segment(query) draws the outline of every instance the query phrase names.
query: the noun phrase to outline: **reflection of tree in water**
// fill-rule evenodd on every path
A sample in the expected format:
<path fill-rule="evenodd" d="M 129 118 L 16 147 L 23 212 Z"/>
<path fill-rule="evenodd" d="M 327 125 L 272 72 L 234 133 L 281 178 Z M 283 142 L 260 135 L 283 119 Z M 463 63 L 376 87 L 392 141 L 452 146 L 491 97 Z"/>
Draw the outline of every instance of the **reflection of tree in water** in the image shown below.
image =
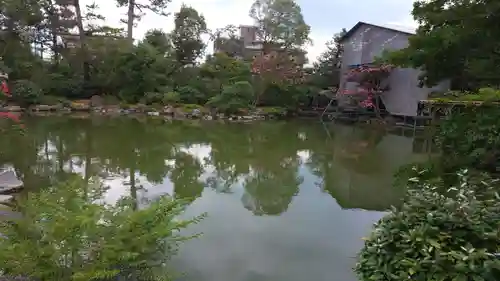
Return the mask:
<path fill-rule="evenodd" d="M 283 173 L 275 174 L 267 172 L 263 172 L 255 171 L 245 182 L 245 192 L 242 198 L 242 202 L 245 208 L 249 209 L 256 215 L 278 215 L 286 211 L 293 198 L 298 192 L 298 187 L 303 180 L 297 176 L 296 171 L 283 171 Z"/>
<path fill-rule="evenodd" d="M 216 170 L 208 180 L 208 185 L 219 192 L 231 192 L 231 186 L 239 180 L 243 182 L 245 189 L 242 201 L 246 208 L 251 210 L 258 215 L 275 215 L 284 212 L 296 194 L 301 180 L 297 175 L 300 162 L 297 156 L 297 152 L 305 147 L 305 142 L 298 137 L 296 124 L 281 122 L 274 123 L 259 123 L 240 125 L 229 125 L 210 127 L 207 134 L 212 148 L 209 161 Z"/>
<path fill-rule="evenodd" d="M 350 169 L 364 174 L 374 174 L 379 173 L 382 166 L 380 161 L 385 158 L 382 156 L 376 148 L 385 136 L 386 132 L 382 130 L 370 129 L 359 129 L 361 130 L 356 130 L 346 138 L 339 141 L 336 147 L 340 148 L 340 158 L 344 165 Z"/>
<path fill-rule="evenodd" d="M 202 192 L 204 187 L 204 183 L 199 181 L 199 178 L 202 174 L 204 170 L 203 166 L 197 158 L 187 153 L 183 152 L 178 152 L 175 156 L 175 163 L 173 168 L 170 174 L 170 178 L 174 185 L 175 195 L 176 197 L 186 199 L 193 200 L 200 196 Z"/>
<path fill-rule="evenodd" d="M 321 179 L 318 183 L 321 189 L 332 196 L 342 208 L 357 208 L 381 211 L 386 210 L 392 205 L 397 205 L 402 191 L 392 187 L 392 169 L 395 165 L 394 160 L 391 156 L 392 151 L 383 149 L 379 145 L 385 136 L 384 132 L 376 131 L 360 128 L 339 127 L 328 146 L 331 149 L 313 149 L 307 165 L 315 175 Z"/>
<path fill-rule="evenodd" d="M 160 183 L 168 176 L 173 183 L 176 196 L 194 199 L 202 194 L 204 186 L 209 186 L 220 192 L 229 192 L 236 182 L 244 182 L 245 194 L 242 199 L 246 207 L 258 214 L 276 215 L 286 211 L 302 180 L 298 175 L 298 170 L 301 164 L 297 152 L 303 150 L 312 152 L 324 146 L 324 135 L 314 135 L 321 131 L 309 123 L 302 126 L 295 123 L 279 122 L 272 122 L 245 124 L 232 124 L 176 122 L 166 124 L 161 121 L 147 120 L 136 120 L 129 118 L 98 118 L 82 119 L 54 118 L 35 119 L 32 125 L 28 125 L 27 135 L 21 140 L 8 137 L 10 142 L 3 147 L 20 147 L 12 143 L 21 143 L 22 148 L 13 153 L 0 149 L 0 157 L 6 157 L 4 161 L 16 164 L 35 184 L 39 175 L 55 178 L 57 172 L 62 177 L 67 177 L 59 171 L 78 171 L 93 178 L 125 178 L 131 182 L 131 189 L 139 188 L 137 175 L 144 177 L 151 183 Z M 200 162 L 198 158 L 180 149 L 191 144 L 205 144 L 211 146 L 211 151 L 207 161 Z M 200 181 L 200 177 L 208 166 L 211 173 L 206 183 Z M 44 149 L 48 143 L 51 147 L 45 154 Z"/>
<path fill-rule="evenodd" d="M 256 146 L 255 155 L 251 164 L 252 170 L 245 180 L 245 194 L 242 199 L 244 206 L 257 215 L 277 215 L 286 211 L 293 198 L 298 192 L 298 187 L 302 182 L 302 178 L 298 176 L 298 169 L 300 165 L 300 160 L 296 154 L 297 150 L 283 144 L 282 149 L 270 149 L 265 153 L 266 142 Z"/>

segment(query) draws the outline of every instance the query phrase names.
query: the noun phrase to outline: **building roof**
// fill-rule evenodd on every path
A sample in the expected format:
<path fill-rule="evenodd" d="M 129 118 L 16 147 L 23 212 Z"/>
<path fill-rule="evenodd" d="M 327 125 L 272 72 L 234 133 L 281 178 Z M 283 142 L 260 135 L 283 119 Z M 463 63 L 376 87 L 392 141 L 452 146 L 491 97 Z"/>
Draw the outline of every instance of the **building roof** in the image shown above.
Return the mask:
<path fill-rule="evenodd" d="M 379 25 L 378 25 L 360 21 L 349 30 L 341 37 L 341 41 L 342 41 L 348 38 L 358 29 L 362 26 L 365 25 L 372 27 L 375 27 L 393 31 L 396 32 L 403 33 L 401 34 L 414 35 L 415 33 L 415 28 L 389 24 Z"/>

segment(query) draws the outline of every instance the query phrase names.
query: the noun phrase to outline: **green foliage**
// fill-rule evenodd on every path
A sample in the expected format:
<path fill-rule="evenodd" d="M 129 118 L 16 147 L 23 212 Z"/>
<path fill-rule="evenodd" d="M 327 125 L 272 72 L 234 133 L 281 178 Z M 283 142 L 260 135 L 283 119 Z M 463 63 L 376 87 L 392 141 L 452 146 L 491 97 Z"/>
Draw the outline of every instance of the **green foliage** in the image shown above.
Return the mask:
<path fill-rule="evenodd" d="M 6 22 L 14 24 L 1 35 L 0 53 L 5 54 L 0 63 L 0 68 L 9 74 L 9 83 L 16 85 L 18 80 L 29 81 L 38 87 L 40 95 L 55 96 L 70 100 L 90 98 L 95 95 L 115 96 L 120 102 L 131 104 L 142 102 L 150 104 L 193 103 L 201 105 L 221 94 L 224 88 L 241 81 L 250 82 L 256 94 L 254 100 L 262 99 L 258 105 L 296 107 L 298 93 L 303 90 L 281 83 L 278 95 L 269 79 L 264 74 L 254 75 L 250 63 L 244 60 L 253 57 L 250 53 L 241 55 L 242 59 L 219 53 L 209 56 L 204 63 L 199 62 L 206 46 L 201 37 L 210 33 L 202 13 L 191 7 L 183 5 L 174 17 L 175 30 L 168 33 L 155 29 L 148 31 L 143 40 L 133 44 L 132 28 L 141 17 L 137 10 L 150 10 L 163 15 L 170 0 L 152 1 L 116 1 L 119 7 L 128 7 L 126 33 L 120 29 L 96 24 L 104 18 L 96 13 L 96 5 L 71 9 L 63 8 L 51 1 L 44 0 L 30 5 L 18 0 L 4 2 L 2 13 Z M 294 1 L 288 0 L 256 1 L 251 10 L 259 35 L 268 35 L 265 46 L 276 46 L 293 54 L 302 49 L 309 40 L 310 27 L 305 23 L 300 6 Z M 75 34 L 77 39 L 82 40 L 82 47 L 69 48 L 68 39 L 63 35 L 64 44 L 59 43 L 59 34 L 72 33 L 76 23 L 79 34 Z M 236 40 L 235 27 L 227 27 L 230 37 Z M 325 81 L 311 79 L 310 83 L 319 85 Z M 37 103 L 35 99 L 29 97 L 23 103 Z M 23 36 L 27 30 L 33 31 L 33 36 Z M 219 30 L 212 35 L 213 39 L 223 33 Z M 165 98 L 166 93 L 178 93 Z M 38 46 L 35 53 L 33 46 Z M 272 65 L 274 70 L 279 67 Z"/>
<path fill-rule="evenodd" d="M 194 87 L 190 86 L 182 86 L 176 91 L 180 94 L 179 95 L 180 100 L 184 103 L 199 104 L 203 103 L 203 101 L 205 97 L 202 92 L 198 89 Z"/>
<path fill-rule="evenodd" d="M 268 42 L 279 43 L 284 45 L 287 47 L 301 47 L 311 41 L 309 37 L 310 31 L 310 26 L 306 24 L 300 7 L 294 0 L 255 0 L 250 10 L 250 15 L 258 29 L 258 33 L 261 38 L 265 38 Z"/>
<path fill-rule="evenodd" d="M 43 95 L 37 100 L 38 103 L 46 105 L 56 105 L 63 104 L 67 101 L 64 98 L 55 96 Z"/>
<path fill-rule="evenodd" d="M 178 243 L 190 238 L 179 236 L 179 230 L 195 222 L 199 221 L 200 217 L 185 221 L 177 218 L 184 209 L 184 202 L 166 196 L 151 203 L 148 207 L 136 209 L 137 202 L 131 198 L 122 198 L 116 205 L 100 204 L 97 200 L 102 197 L 103 188 L 97 185 L 88 185 L 76 176 L 73 180 L 42 191 L 38 193 L 31 193 L 19 202 L 19 207 L 22 217 L 9 222 L 4 220 L 0 221 L 0 232 L 6 237 L 0 240 L 0 270 L 9 275 L 30 277 L 39 280 L 109 280 L 118 276 L 135 276 L 141 280 L 156 280 L 166 277 L 158 271 L 175 253 Z"/>
<path fill-rule="evenodd" d="M 473 101 L 496 102 L 500 102 L 500 90 L 492 88 L 480 88 L 477 92 L 461 91 L 450 91 L 443 93 L 432 93 L 429 97 L 429 99 L 443 102 L 454 101 Z"/>
<path fill-rule="evenodd" d="M 164 94 L 162 99 L 162 103 L 165 105 L 172 104 L 176 104 L 180 102 L 181 100 L 180 96 L 178 92 L 169 92 L 165 94 Z"/>
<path fill-rule="evenodd" d="M 31 81 L 27 80 L 16 80 L 12 85 L 12 96 L 13 100 L 23 105 L 29 105 L 37 103 L 42 94 L 41 90 L 38 85 Z"/>
<path fill-rule="evenodd" d="M 366 240 L 365 245 L 361 251 L 355 270 L 362 281 L 369 280 L 375 281 L 424 280 L 476 280 L 491 281 L 500 279 L 500 259 L 496 256 L 500 251 L 498 240 L 500 233 L 500 221 L 498 217 L 500 206 L 498 191 L 498 181 L 487 177 L 476 178 L 470 176 L 465 172 L 461 172 L 456 174 L 459 180 L 457 185 L 449 189 L 446 195 L 438 193 L 440 187 L 421 180 L 417 177 L 411 179 L 407 200 L 400 209 L 394 209 L 374 226 L 374 230 Z"/>
<path fill-rule="evenodd" d="M 463 108 L 460 112 L 455 113 L 441 123 L 437 138 L 436 136 L 437 143 L 446 157 L 442 157 L 442 163 L 446 170 L 453 170 L 459 167 L 472 167 L 492 172 L 498 171 L 500 155 L 500 114 L 496 105 L 485 105 L 483 106 L 471 106 Z"/>
<path fill-rule="evenodd" d="M 408 48 L 396 51 L 389 54 L 388 58 L 391 63 L 402 66 L 408 66 L 424 70 L 421 80 L 426 86 L 432 86 L 446 79 L 452 79 L 452 87 L 458 90 L 472 90 L 493 85 L 498 85 L 499 77 L 498 67 L 500 59 L 500 55 L 497 50 L 499 45 L 498 36 L 495 36 L 495 27 L 499 20 L 500 5 L 494 1 L 472 1 L 446 0 L 442 1 L 415 1 L 412 14 L 415 20 L 420 23 L 415 36 L 410 37 Z"/>
<path fill-rule="evenodd" d="M 163 100 L 163 94 L 154 92 L 148 92 L 150 93 L 146 93 L 141 103 L 148 105 L 154 104 L 157 103 L 161 103 Z"/>
<path fill-rule="evenodd" d="M 207 30 L 206 22 L 203 16 L 194 9 L 183 4 L 179 12 L 175 14 L 175 27 L 172 36 L 176 59 L 182 66 L 190 64 L 194 64 L 196 59 L 202 55 L 205 45 L 201 37 Z"/>
<path fill-rule="evenodd" d="M 313 74 L 311 78 L 312 82 L 316 86 L 321 89 L 326 89 L 332 87 L 338 87 L 340 80 L 340 67 L 343 51 L 343 47 L 340 41 L 341 37 L 347 32 L 344 28 L 340 33 L 334 35 L 333 40 L 328 41 L 326 45 L 327 49 L 318 57 L 318 61 L 314 63 Z"/>
<path fill-rule="evenodd" d="M 214 107 L 226 113 L 236 113 L 240 109 L 246 109 L 251 107 L 250 105 L 253 100 L 254 96 L 254 91 L 252 86 L 249 82 L 241 81 L 231 85 L 224 86 L 223 90 L 221 94 L 214 97 L 206 104 L 210 106 Z"/>

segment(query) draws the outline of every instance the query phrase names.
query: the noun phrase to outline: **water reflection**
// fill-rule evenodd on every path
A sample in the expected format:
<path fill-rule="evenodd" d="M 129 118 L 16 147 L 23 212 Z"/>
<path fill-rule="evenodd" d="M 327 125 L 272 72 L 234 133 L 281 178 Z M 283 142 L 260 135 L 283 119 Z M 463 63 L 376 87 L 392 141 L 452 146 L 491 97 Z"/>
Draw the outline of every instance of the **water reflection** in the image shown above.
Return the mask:
<path fill-rule="evenodd" d="M 327 134 L 321 124 L 288 122 L 240 124 L 221 124 L 214 122 L 166 122 L 162 120 L 115 118 L 71 119 L 54 117 L 26 120 L 27 132 L 23 135 L 8 132 L 0 140 L 0 165 L 12 166 L 25 185 L 25 192 L 35 192 L 75 173 L 79 174 L 87 180 L 98 179 L 110 188 L 102 200 L 114 202 L 123 194 L 129 194 L 136 198 L 140 206 L 161 195 L 166 194 L 191 200 L 186 216 L 209 212 L 209 218 L 187 231 L 203 232 L 204 236 L 185 245 L 176 261 L 178 268 L 189 273 L 187 280 L 303 280 L 307 279 L 330 280 L 332 276 L 339 280 L 355 280 L 352 274 L 353 258 L 363 242 L 360 239 L 387 208 L 398 203 L 403 190 L 392 188 L 392 173 L 403 164 L 427 158 L 426 153 L 414 153 L 413 138 L 372 130 L 336 125 Z"/>

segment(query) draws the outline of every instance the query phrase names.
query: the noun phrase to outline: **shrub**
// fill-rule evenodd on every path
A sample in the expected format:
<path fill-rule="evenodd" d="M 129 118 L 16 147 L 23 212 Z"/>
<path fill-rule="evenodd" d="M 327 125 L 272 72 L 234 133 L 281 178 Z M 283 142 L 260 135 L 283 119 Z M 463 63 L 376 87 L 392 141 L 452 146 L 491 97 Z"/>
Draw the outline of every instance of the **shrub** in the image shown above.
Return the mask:
<path fill-rule="evenodd" d="M 38 103 L 42 93 L 41 89 L 33 82 L 28 80 L 17 80 L 12 83 L 12 96 L 13 100 L 23 106 L 27 106 Z"/>
<path fill-rule="evenodd" d="M 445 170 L 452 171 L 462 167 L 473 167 L 492 172 L 496 172 L 500 167 L 500 112 L 496 106 L 485 105 L 483 106 L 472 106 L 464 108 L 459 112 L 456 112 L 447 119 L 441 122 L 436 140 L 438 146 L 446 157 L 442 157 L 442 165 Z"/>
<path fill-rule="evenodd" d="M 102 95 L 102 101 L 103 105 L 107 106 L 111 106 L 118 105 L 120 104 L 120 100 L 115 96 L 107 94 L 108 95 Z"/>
<path fill-rule="evenodd" d="M 49 105 L 49 106 L 62 104 L 66 99 L 65 99 L 61 97 L 48 95 L 44 95 L 40 97 L 38 101 L 40 104 Z"/>
<path fill-rule="evenodd" d="M 500 251 L 500 200 L 497 181 L 484 176 L 478 178 L 469 176 L 465 171 L 456 174 L 460 182 L 454 187 L 450 188 L 446 194 L 439 193 L 440 186 L 421 181 L 417 178 L 412 178 L 406 201 L 400 209 L 394 209 L 377 223 L 360 253 L 355 270 L 361 281 L 440 280 L 446 281 L 463 280 L 480 280 L 487 281 L 500 280 L 500 259 L 496 256 Z"/>
<path fill-rule="evenodd" d="M 210 99 L 207 103 L 208 106 L 214 107 L 226 113 L 230 114 L 239 112 L 240 109 L 246 109 L 251 107 L 250 105 L 253 100 L 253 87 L 249 82 L 245 81 L 240 81 L 233 84 L 224 86 L 221 94 L 214 97 Z"/>
<path fill-rule="evenodd" d="M 165 94 L 162 99 L 162 104 L 165 105 L 176 104 L 180 102 L 180 97 L 179 93 L 175 92 L 172 91 Z"/>
<path fill-rule="evenodd" d="M 179 236 L 178 231 L 191 223 L 198 221 L 201 217 L 186 221 L 176 219 L 185 207 L 184 202 L 168 197 L 163 197 L 145 208 L 137 210 L 136 201 L 131 198 L 123 198 L 115 205 L 99 204 L 98 200 L 102 195 L 103 189 L 94 185 L 86 185 L 81 178 L 42 191 L 38 194 L 30 194 L 19 202 L 19 208 L 23 217 L 8 222 L 0 220 L 0 231 L 6 238 L 0 240 L 0 271 L 11 276 L 22 276 L 40 280 L 108 280 L 120 276 L 135 276 L 139 280 L 157 280 L 156 272 L 175 253 L 178 243 L 189 238 Z"/>
<path fill-rule="evenodd" d="M 190 86 L 183 86 L 176 89 L 179 94 L 179 96 L 180 100 L 184 103 L 193 104 L 203 104 L 205 99 L 205 95 L 198 90 L 197 88 Z"/>
<path fill-rule="evenodd" d="M 267 115 L 277 116 L 281 116 L 286 114 L 286 109 L 281 107 L 259 107 L 259 110 L 263 113 Z"/>
<path fill-rule="evenodd" d="M 148 92 L 150 93 L 146 93 L 144 97 L 141 101 L 143 103 L 147 105 L 151 105 L 155 103 L 161 103 L 163 98 L 163 95 L 159 93 L 155 92 Z"/>
<path fill-rule="evenodd" d="M 183 112 L 191 113 L 193 110 L 197 109 L 201 111 L 204 109 L 203 106 L 196 104 L 182 104 L 181 108 Z"/>

